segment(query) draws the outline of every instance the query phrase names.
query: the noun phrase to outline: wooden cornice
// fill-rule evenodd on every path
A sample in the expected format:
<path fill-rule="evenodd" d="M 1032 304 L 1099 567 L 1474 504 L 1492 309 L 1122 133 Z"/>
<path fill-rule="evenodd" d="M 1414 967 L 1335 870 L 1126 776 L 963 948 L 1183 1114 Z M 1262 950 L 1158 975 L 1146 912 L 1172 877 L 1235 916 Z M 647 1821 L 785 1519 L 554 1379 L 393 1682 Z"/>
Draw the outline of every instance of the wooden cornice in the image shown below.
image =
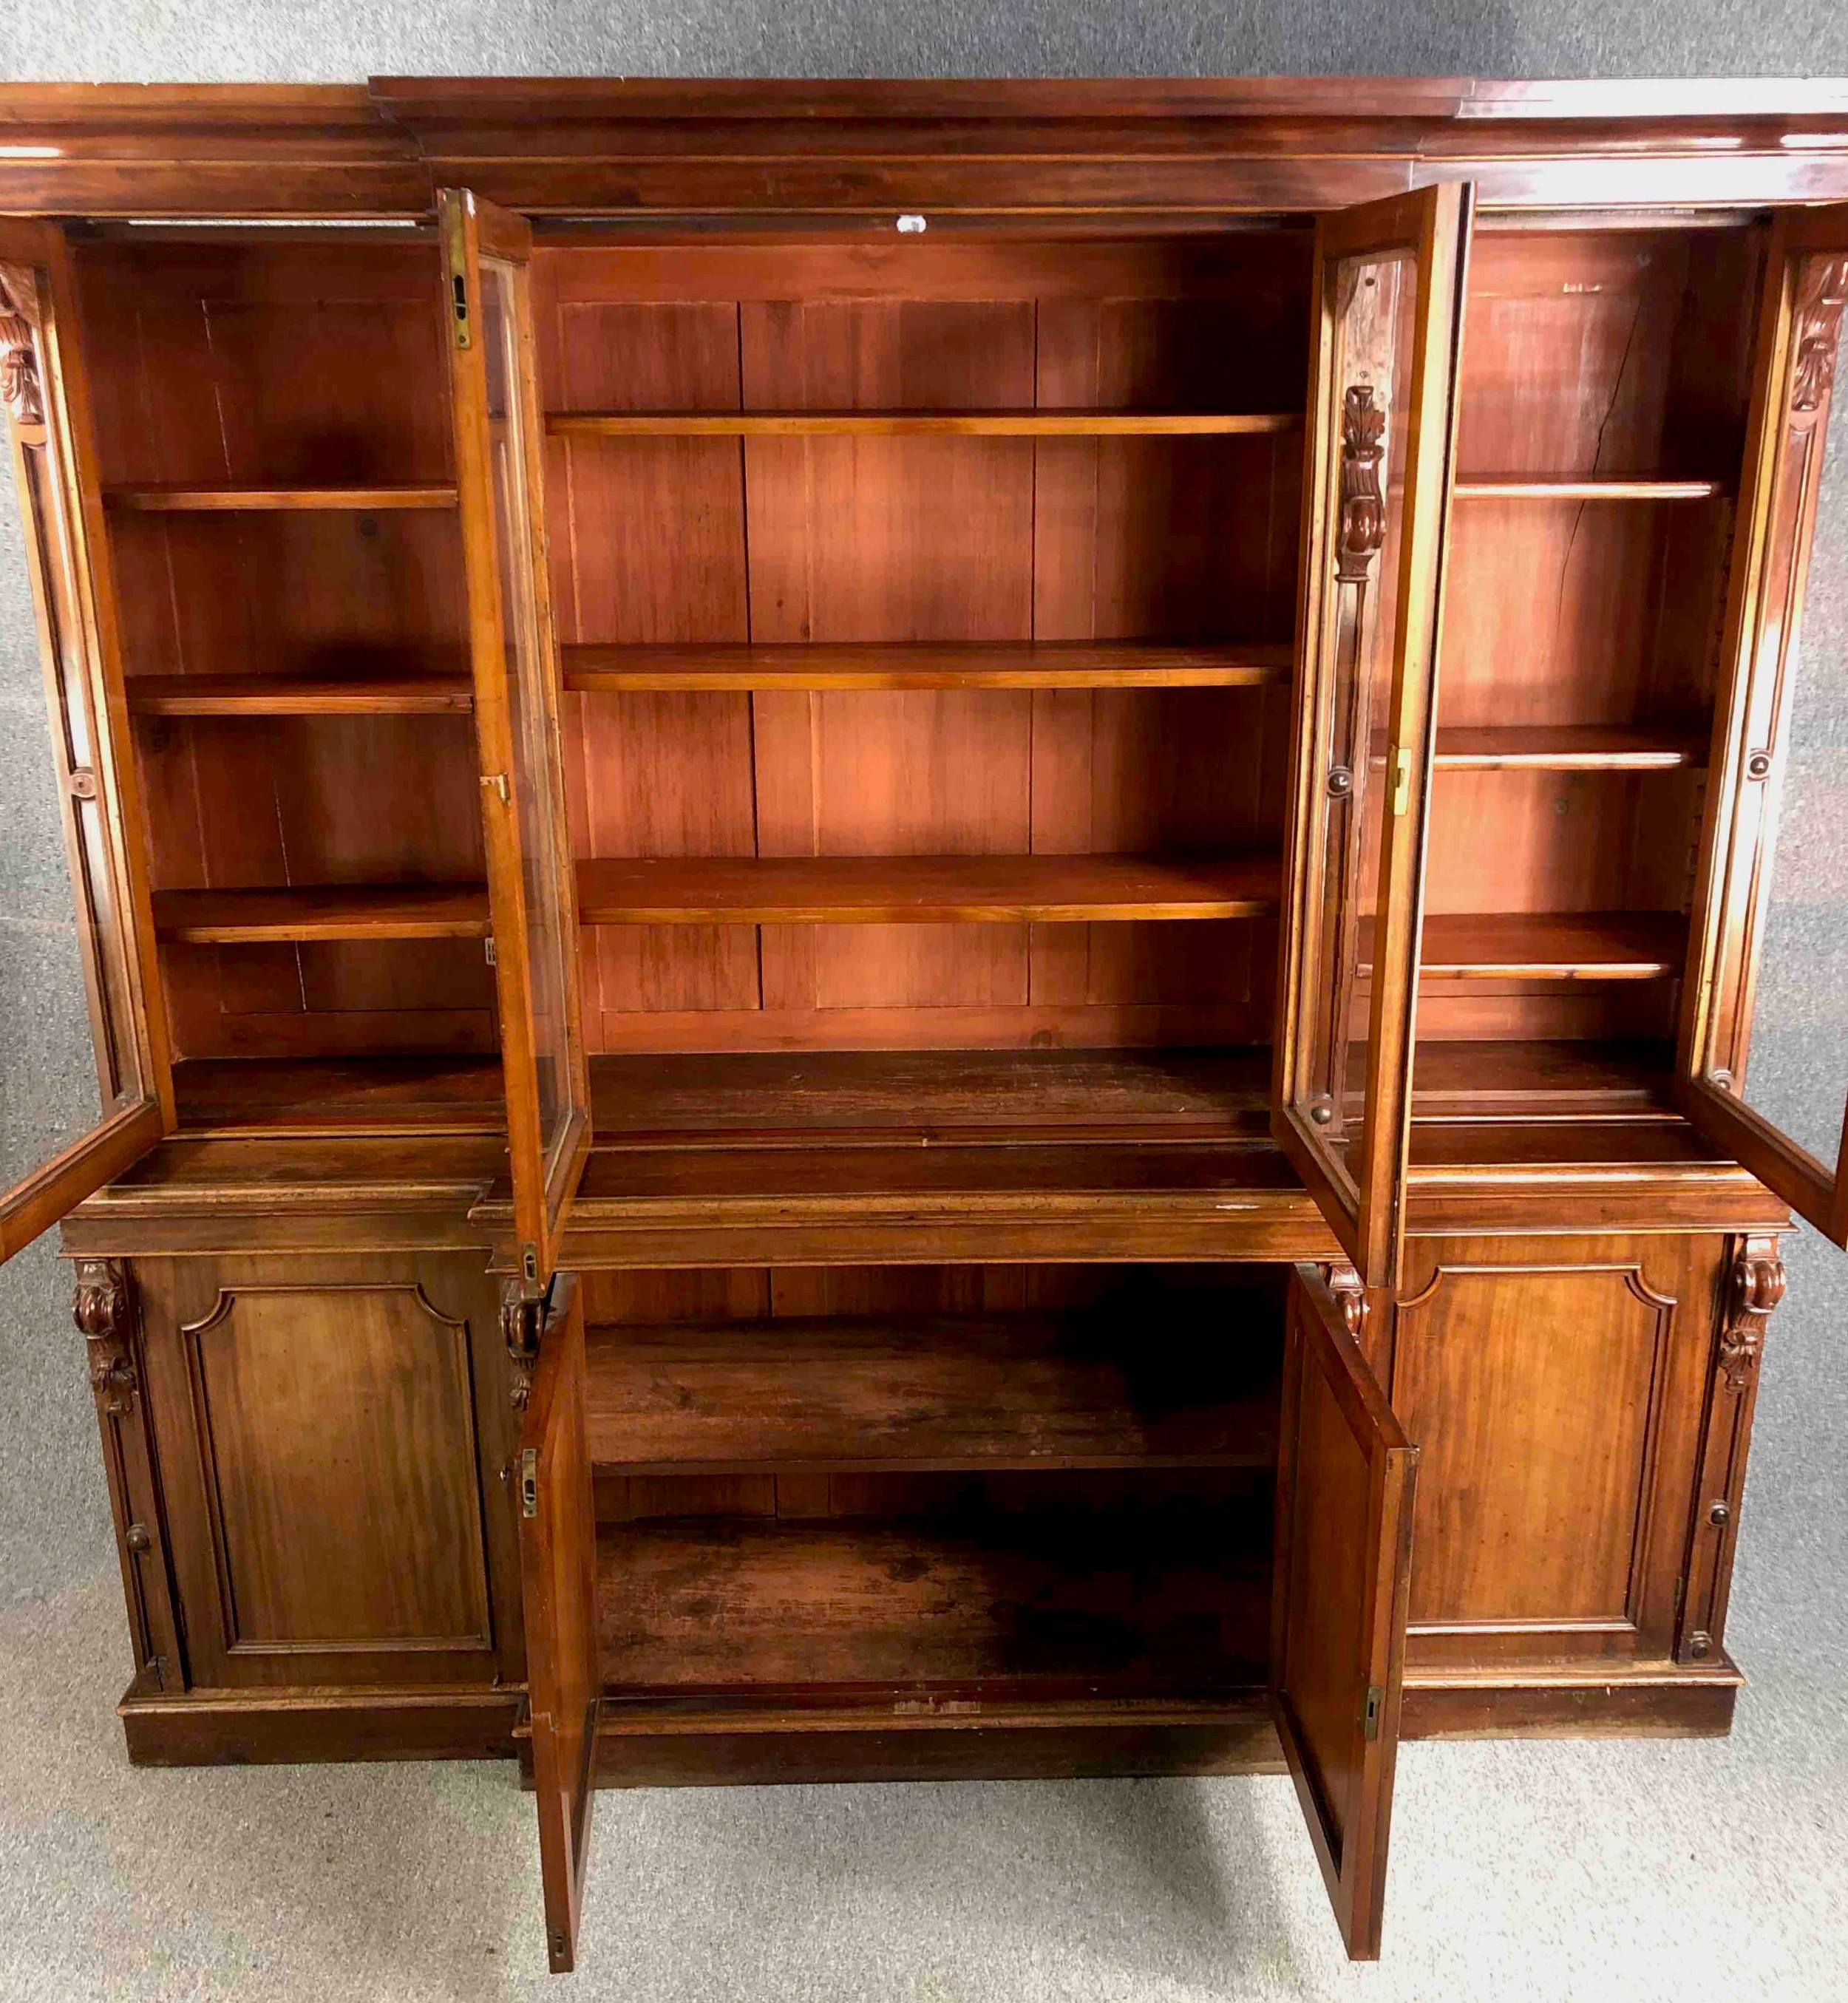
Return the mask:
<path fill-rule="evenodd" d="M 538 216 L 605 218 L 737 215 L 882 218 L 906 208 L 950 217 L 1295 212 L 1358 201 L 1435 179 L 1472 178 L 1487 204 L 1507 208 L 1758 205 L 1848 197 L 1848 79 L 1494 82 L 1469 78 L 835 81 L 384 79 L 354 86 L 21 85 L 0 90 L 0 211 L 133 218 L 427 217 L 436 186 L 455 181 Z"/>

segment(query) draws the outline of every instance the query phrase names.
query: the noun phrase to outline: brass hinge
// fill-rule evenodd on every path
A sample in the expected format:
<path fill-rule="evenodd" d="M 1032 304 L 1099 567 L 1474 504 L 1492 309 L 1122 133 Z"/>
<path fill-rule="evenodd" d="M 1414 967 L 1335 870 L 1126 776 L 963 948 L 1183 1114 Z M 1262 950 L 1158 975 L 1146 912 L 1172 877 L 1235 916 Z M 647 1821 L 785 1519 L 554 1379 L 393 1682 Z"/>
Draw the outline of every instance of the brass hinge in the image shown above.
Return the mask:
<path fill-rule="evenodd" d="M 522 1517 L 530 1519 L 536 1518 L 538 1512 L 537 1468 L 538 1455 L 537 1449 L 526 1448 L 522 1450 L 520 1466 L 520 1493 Z"/>
<path fill-rule="evenodd" d="M 1381 1715 L 1383 1704 L 1383 1690 L 1379 1687 L 1369 1687 L 1367 1693 L 1363 1717 L 1363 1739 L 1369 1742 L 1376 1741 L 1379 1736 Z"/>

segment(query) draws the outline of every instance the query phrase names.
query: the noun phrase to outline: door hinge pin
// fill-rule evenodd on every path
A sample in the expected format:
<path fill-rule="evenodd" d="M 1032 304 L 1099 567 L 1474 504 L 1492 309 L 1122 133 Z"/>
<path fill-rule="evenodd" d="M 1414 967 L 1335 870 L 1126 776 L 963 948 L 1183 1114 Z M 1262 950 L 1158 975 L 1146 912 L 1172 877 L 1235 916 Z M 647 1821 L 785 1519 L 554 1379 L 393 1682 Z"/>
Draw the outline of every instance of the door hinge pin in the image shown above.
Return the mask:
<path fill-rule="evenodd" d="M 521 1513 L 524 1519 L 535 1519 L 538 1513 L 537 1471 L 538 1451 L 532 1447 L 522 1449 L 520 1466 L 520 1491 Z"/>

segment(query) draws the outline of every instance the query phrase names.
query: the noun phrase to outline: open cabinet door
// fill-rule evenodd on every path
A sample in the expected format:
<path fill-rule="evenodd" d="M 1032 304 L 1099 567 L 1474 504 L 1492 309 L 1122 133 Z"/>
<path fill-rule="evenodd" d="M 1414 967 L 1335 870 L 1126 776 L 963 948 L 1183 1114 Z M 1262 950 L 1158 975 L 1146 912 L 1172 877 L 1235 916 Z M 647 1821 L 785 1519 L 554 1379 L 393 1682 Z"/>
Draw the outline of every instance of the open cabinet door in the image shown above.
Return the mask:
<path fill-rule="evenodd" d="M 1271 1697 L 1278 1730 L 1349 1956 L 1374 1959 L 1379 1955 L 1404 1651 L 1416 1458 L 1356 1343 L 1366 1298 L 1356 1284 L 1336 1295 L 1315 1267 L 1299 1266 L 1291 1277 L 1287 1314 L 1275 1540 Z"/>
<path fill-rule="evenodd" d="M 523 220 L 464 191 L 443 190 L 439 195 L 459 495 L 516 1222 L 524 1285 L 534 1294 L 550 1279 L 562 1219 L 581 1171 L 590 1134 L 588 1082 L 579 1014 L 575 883 L 566 823 L 558 720 L 561 687 L 550 603 L 543 482 L 544 452 L 532 320 L 530 230 Z"/>
<path fill-rule="evenodd" d="M 1790 211 L 1773 228 L 1759 325 L 1750 435 L 1738 502 L 1708 799 L 1693 919 L 1694 963 L 1684 997 L 1679 1064 L 1684 1108 L 1692 1121 L 1839 1245 L 1848 1246 L 1848 939 L 1839 914 L 1848 882 L 1842 850 L 1844 760 L 1848 760 L 1848 413 L 1836 400 L 1848 285 L 1848 206 Z"/>
<path fill-rule="evenodd" d="M 70 1137 L 45 1135 L 40 1159 L 0 1156 L 0 1260 L 9 1257 L 147 1150 L 173 1123 L 164 1022 L 143 984 L 154 956 L 145 848 L 131 831 L 141 825 L 86 380 L 82 363 L 71 254 L 61 230 L 44 222 L 0 217 L 0 399 L 6 407 L 28 579 L 5 579 L 6 614 L 37 626 L 51 735 L 49 781 L 56 788 L 72 895 L 41 923 L 8 931 L 9 974 L 24 977 L 12 1002 L 44 1020 L 68 993 L 72 1020 L 86 1013 L 99 1080 L 92 1125 Z M 30 727 L 21 713 L 0 708 L 0 726 L 16 739 Z M 74 908 L 76 933 L 65 963 L 64 928 Z"/>
<path fill-rule="evenodd" d="M 522 1433 L 519 1474 L 522 1579 L 532 1748 L 550 1968 L 555 1973 L 572 1969 L 594 1790 L 595 1729 L 600 1687 L 596 1606 L 594 1508 L 585 1434 L 586 1350 L 582 1308 L 572 1275 L 560 1274 L 551 1284 Z"/>
<path fill-rule="evenodd" d="M 1472 191 L 1450 184 L 1321 217 L 1317 234 L 1295 733 L 1273 1131 L 1370 1286 L 1395 1279 L 1408 1132 L 1410 1065 L 1445 530 L 1450 491 L 1456 350 Z"/>

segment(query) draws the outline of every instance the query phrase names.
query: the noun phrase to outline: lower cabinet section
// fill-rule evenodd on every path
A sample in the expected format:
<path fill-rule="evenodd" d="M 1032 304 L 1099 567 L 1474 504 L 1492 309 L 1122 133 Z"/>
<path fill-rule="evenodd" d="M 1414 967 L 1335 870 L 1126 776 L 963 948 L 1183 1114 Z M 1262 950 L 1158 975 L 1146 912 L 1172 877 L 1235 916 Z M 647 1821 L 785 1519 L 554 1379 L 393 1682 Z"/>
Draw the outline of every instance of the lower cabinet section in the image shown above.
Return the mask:
<path fill-rule="evenodd" d="M 143 1491 L 124 1528 L 124 1563 L 136 1567 L 141 1598 L 171 1604 L 170 1640 L 145 1652 L 123 1709 L 131 1751 L 139 1758 L 260 1759 L 506 1750 L 523 1667 L 516 1526 L 509 1485 L 517 1430 L 494 1283 L 478 1253 L 301 1259 L 196 1257 L 80 1262 L 79 1295 L 107 1286 L 125 1350 L 114 1413 L 98 1395 L 106 1428 L 134 1433 Z M 160 1577 L 150 1591 L 146 1561 L 158 1543 Z"/>
<path fill-rule="evenodd" d="M 663 1284 L 654 1305 L 699 1317 L 665 1321 L 618 1285 L 555 1283 L 521 1439 L 521 1491 L 531 1740 L 551 1966 L 572 1966 L 597 1779 L 692 1778 L 703 1753 L 709 1778 L 880 1772 L 1138 1771 L 1160 1754 L 1215 1771 L 1286 1762 L 1349 1953 L 1378 1954 L 1398 1720 L 1415 1456 L 1356 1340 L 1367 1309 L 1360 1289 L 1301 1267 L 1257 1283 L 1239 1269 L 1017 1269 L 975 1275 L 963 1313 L 927 1300 L 928 1275 L 869 1275 L 819 1301 L 733 1285 Z"/>
<path fill-rule="evenodd" d="M 1409 1607 L 1409 1678 L 1414 1687 L 1526 1676 L 1552 1701 L 1574 1666 L 1580 1680 L 1672 1662 L 1690 1621 L 1706 1635 L 1696 1659 L 1720 1664 L 1719 1578 L 1731 1561 L 1717 1538 L 1738 1512 L 1732 1441 L 1743 1392 L 1725 1361 L 1741 1261 L 1776 1257 L 1769 1241 L 1707 1236 L 1466 1238 L 1412 1241 L 1395 1319 L 1389 1372 L 1393 1407 L 1422 1452 Z M 1726 1450 L 1708 1450 L 1709 1435 L 1724 1436 Z"/>
<path fill-rule="evenodd" d="M 80 1260 L 77 1287 L 121 1540 L 138 1668 L 121 1713 L 138 1762 L 518 1756 L 537 1795 L 551 1965 L 572 1966 L 597 1787 L 805 1780 L 1290 1771 L 1349 1952 L 1378 1952 L 1395 1747 L 1400 1737 L 1724 1732 L 1739 1683 L 1721 1629 L 1763 1328 L 1783 1285 L 1773 1239 L 1706 1235 L 1415 1239 L 1398 1297 L 1367 1296 L 1345 1269 L 1273 1265 L 866 1267 L 565 1274 L 504 1342 L 499 1285 L 476 1253 Z"/>

